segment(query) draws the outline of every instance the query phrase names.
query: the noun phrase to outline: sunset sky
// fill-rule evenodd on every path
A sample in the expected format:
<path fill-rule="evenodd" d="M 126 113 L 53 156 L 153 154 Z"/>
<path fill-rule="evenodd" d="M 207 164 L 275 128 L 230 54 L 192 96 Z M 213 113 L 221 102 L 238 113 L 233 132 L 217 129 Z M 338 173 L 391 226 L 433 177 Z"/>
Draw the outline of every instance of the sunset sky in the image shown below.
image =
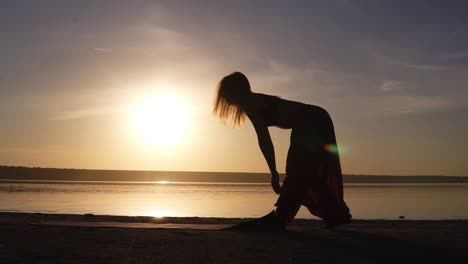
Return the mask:
<path fill-rule="evenodd" d="M 252 125 L 248 122 L 241 129 L 233 129 L 216 120 L 211 113 L 217 82 L 225 75 L 237 70 L 245 73 L 250 80 L 253 90 L 324 107 L 333 117 L 338 141 L 342 148 L 341 160 L 344 174 L 435 175 L 468 175 L 468 4 L 461 1 L 363 1 L 341 0 L 312 1 L 1 1 L 0 9 L 0 165 L 103 169 L 267 172 L 268 168 L 260 151 Z M 284 172 L 290 131 L 270 128 L 277 156 L 278 171 Z M 160 102 L 162 109 L 151 109 L 154 102 Z"/>

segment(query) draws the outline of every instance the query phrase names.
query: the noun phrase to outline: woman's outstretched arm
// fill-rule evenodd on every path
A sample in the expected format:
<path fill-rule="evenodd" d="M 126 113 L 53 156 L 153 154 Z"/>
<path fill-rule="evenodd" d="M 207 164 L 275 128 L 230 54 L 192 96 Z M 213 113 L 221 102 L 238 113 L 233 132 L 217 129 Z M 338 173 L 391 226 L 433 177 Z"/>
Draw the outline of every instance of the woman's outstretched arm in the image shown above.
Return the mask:
<path fill-rule="evenodd" d="M 280 191 L 279 176 L 276 167 L 274 147 L 267 127 L 265 126 L 258 130 L 256 129 L 259 145 L 260 148 L 266 160 L 272 176 L 271 180 L 271 184 L 273 189 L 278 195 Z"/>
<path fill-rule="evenodd" d="M 268 128 L 264 121 L 251 115 L 248 115 L 250 120 L 251 120 L 256 132 L 258 140 L 259 146 L 266 161 L 268 165 L 270 171 L 272 175 L 271 184 L 273 189 L 278 195 L 280 191 L 279 176 L 276 167 L 275 155 L 274 148 Z"/>

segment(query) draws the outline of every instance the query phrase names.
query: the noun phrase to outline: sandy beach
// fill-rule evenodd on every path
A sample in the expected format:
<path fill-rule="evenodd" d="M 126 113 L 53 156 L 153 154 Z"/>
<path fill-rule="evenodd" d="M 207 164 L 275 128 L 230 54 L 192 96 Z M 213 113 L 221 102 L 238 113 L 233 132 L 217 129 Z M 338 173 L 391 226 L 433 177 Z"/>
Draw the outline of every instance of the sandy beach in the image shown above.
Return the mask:
<path fill-rule="evenodd" d="M 218 218 L 166 218 L 78 215 L 33 214 L 23 213 L 0 213 L 0 263 L 451 263 L 468 258 L 468 220 L 440 221 L 377 220 L 355 220 L 348 226 L 332 230 L 323 229 L 321 221 L 311 220 L 295 220 L 287 231 L 270 233 L 266 232 L 225 231 L 218 228 L 246 221 L 246 219 Z"/>

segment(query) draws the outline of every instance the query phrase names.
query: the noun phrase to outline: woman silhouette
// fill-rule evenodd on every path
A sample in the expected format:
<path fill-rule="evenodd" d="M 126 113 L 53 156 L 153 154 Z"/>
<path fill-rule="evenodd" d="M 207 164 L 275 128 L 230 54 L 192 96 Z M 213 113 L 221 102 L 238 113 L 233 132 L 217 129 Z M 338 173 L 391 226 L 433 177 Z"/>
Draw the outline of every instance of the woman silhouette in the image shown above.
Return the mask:
<path fill-rule="evenodd" d="M 231 119 L 235 126 L 242 124 L 246 116 L 250 119 L 255 129 L 258 139 L 259 146 L 265 158 L 272 176 L 271 185 L 275 193 L 279 194 L 275 211 L 244 226 L 261 227 L 274 225 L 284 227 L 293 220 L 301 205 L 306 206 L 312 214 L 324 220 L 327 228 L 331 228 L 349 223 L 351 219 L 348 207 L 343 199 L 343 191 L 342 174 L 333 124 L 329 114 L 320 107 L 287 100 L 274 96 L 252 92 L 247 77 L 239 72 L 235 72 L 221 79 L 219 84 L 213 112 L 221 119 L 225 121 Z M 286 167 L 286 177 L 281 188 L 275 161 L 274 147 L 268 129 L 269 125 L 285 129 L 292 129 Z"/>

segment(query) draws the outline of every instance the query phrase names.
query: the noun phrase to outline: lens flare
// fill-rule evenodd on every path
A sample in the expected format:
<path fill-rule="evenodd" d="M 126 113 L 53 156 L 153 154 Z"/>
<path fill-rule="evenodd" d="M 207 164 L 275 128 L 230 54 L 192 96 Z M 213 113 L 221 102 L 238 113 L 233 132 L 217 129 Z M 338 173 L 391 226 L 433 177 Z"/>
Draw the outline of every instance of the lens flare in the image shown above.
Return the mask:
<path fill-rule="evenodd" d="M 337 155 L 345 153 L 345 149 L 341 146 L 339 148 L 337 144 L 325 144 L 324 146 L 324 150 L 330 153 Z"/>

